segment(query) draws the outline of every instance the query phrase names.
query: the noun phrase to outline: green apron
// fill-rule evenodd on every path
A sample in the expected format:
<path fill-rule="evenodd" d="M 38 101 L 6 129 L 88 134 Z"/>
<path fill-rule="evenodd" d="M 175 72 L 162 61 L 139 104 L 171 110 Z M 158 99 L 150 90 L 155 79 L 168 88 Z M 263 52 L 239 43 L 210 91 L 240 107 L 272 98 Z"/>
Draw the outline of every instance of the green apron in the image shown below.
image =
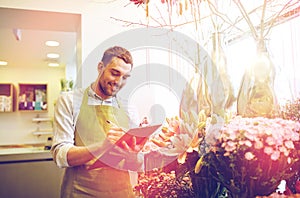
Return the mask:
<path fill-rule="evenodd" d="M 87 165 L 83 165 L 79 166 L 69 167 L 66 169 L 62 185 L 61 198 L 85 198 L 89 197 L 108 198 L 130 198 L 134 197 L 132 187 L 130 183 L 130 177 L 128 171 L 119 170 L 105 165 L 95 169 L 87 170 Z M 87 146 L 99 142 L 104 141 L 107 132 L 110 127 L 106 122 L 106 120 L 110 120 L 116 123 L 121 127 L 128 128 L 128 117 L 124 111 L 120 108 L 103 105 L 88 105 L 88 89 L 86 89 L 83 98 L 77 123 L 76 122 L 75 141 L 75 146 Z M 94 163 L 95 159 L 89 163 Z"/>

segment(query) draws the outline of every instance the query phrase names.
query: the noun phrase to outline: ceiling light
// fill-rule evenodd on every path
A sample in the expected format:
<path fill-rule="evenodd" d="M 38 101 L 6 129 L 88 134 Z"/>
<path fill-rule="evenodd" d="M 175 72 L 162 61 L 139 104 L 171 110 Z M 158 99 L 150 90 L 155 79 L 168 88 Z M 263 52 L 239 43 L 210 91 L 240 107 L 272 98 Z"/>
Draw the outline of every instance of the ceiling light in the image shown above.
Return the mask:
<path fill-rule="evenodd" d="M 48 63 L 48 66 L 51 67 L 58 67 L 59 65 L 59 63 Z"/>
<path fill-rule="evenodd" d="M 4 61 L 0 61 L 0 65 L 4 66 L 9 64 L 7 63 L 9 62 Z"/>
<path fill-rule="evenodd" d="M 59 58 L 60 55 L 55 53 L 49 53 L 48 52 L 47 57 L 50 58 L 54 59 Z"/>
<path fill-rule="evenodd" d="M 46 41 L 45 45 L 46 43 L 46 45 L 51 47 L 55 47 L 60 45 L 60 43 L 56 41 L 54 41 L 48 40 L 50 41 Z"/>

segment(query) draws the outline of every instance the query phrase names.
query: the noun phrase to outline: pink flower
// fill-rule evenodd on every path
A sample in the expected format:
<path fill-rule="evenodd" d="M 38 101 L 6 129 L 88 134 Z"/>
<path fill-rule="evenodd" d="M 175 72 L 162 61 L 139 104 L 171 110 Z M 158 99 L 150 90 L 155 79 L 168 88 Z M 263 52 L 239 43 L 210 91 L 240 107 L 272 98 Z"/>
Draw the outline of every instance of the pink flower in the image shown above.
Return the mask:
<path fill-rule="evenodd" d="M 228 141 L 226 145 L 225 143 L 225 150 L 229 152 L 233 152 L 232 151 L 236 150 L 236 143 L 232 141 Z"/>
<path fill-rule="evenodd" d="M 233 140 L 237 139 L 237 136 L 238 134 L 236 130 L 229 129 L 225 132 L 228 134 L 228 139 Z"/>
<path fill-rule="evenodd" d="M 255 156 L 254 154 L 250 152 L 246 152 L 245 154 L 245 158 L 248 160 L 252 160 Z"/>
<path fill-rule="evenodd" d="M 180 121 L 177 117 L 173 117 L 169 119 L 169 118 L 166 119 L 168 124 L 168 130 L 177 134 L 181 133 L 180 132 Z"/>
<path fill-rule="evenodd" d="M 256 141 L 254 144 L 254 148 L 256 149 L 260 149 L 264 147 L 262 146 L 264 146 L 262 141 L 258 140 L 260 141 Z"/>
<path fill-rule="evenodd" d="M 286 156 L 290 155 L 289 154 L 289 151 L 286 147 L 282 146 L 280 146 L 278 150 Z"/>
<path fill-rule="evenodd" d="M 299 135 L 300 134 L 293 131 L 291 133 L 290 131 L 289 137 L 290 135 L 290 140 L 295 141 L 299 141 L 300 140 Z M 299 128 L 298 130 L 300 131 Z"/>
<path fill-rule="evenodd" d="M 294 146 L 293 141 L 287 140 L 289 141 L 285 141 L 284 144 L 288 149 L 294 149 Z"/>
<path fill-rule="evenodd" d="M 279 159 L 280 155 L 280 152 L 278 151 L 274 151 L 271 156 L 271 159 L 275 161 Z"/>
<path fill-rule="evenodd" d="M 273 153 L 273 148 L 271 147 L 267 147 L 267 145 L 264 149 L 264 152 L 269 155 Z"/>
<path fill-rule="evenodd" d="M 252 141 L 255 141 L 256 135 L 257 134 L 251 133 L 250 134 L 247 130 L 245 133 L 245 138 L 246 138 Z"/>
<path fill-rule="evenodd" d="M 266 143 L 271 146 L 271 145 L 275 145 L 276 144 L 276 140 L 272 137 L 267 137 L 266 139 Z"/>
<path fill-rule="evenodd" d="M 271 130 L 271 129 L 267 129 L 263 132 L 267 135 L 272 135 L 274 131 Z"/>
<path fill-rule="evenodd" d="M 252 142 L 248 140 L 241 140 L 237 143 L 241 146 L 246 145 L 244 146 L 251 147 L 252 146 Z"/>

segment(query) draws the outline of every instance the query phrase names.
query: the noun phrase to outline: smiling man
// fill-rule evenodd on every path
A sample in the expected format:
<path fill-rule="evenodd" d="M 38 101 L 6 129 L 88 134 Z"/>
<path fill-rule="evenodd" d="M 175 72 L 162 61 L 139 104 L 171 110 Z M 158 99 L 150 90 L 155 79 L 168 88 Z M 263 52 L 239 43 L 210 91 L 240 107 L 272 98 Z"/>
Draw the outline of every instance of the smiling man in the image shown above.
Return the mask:
<path fill-rule="evenodd" d="M 54 160 L 58 166 L 66 168 L 61 191 L 61 197 L 65 198 L 70 197 L 99 197 L 104 198 L 133 197 L 132 187 L 130 183 L 129 173 L 126 169 L 135 170 L 142 166 L 142 161 L 139 157 L 134 138 L 130 145 L 123 141 L 124 148 L 116 150 L 118 156 L 107 154 L 106 161 L 102 162 L 98 160 L 106 148 L 116 142 L 124 133 L 123 128 L 129 128 L 130 120 L 130 115 L 119 99 L 116 95 L 125 84 L 127 79 L 131 73 L 133 64 L 130 52 L 122 47 L 115 46 L 105 51 L 102 58 L 97 67 L 98 75 L 95 81 L 87 89 L 80 89 L 65 93 L 58 98 L 54 114 L 54 119 L 55 127 L 53 144 L 51 150 Z M 97 161 L 97 168 L 89 169 L 90 165 L 95 163 Z M 108 120 L 116 124 L 118 128 L 109 124 Z M 115 159 L 123 159 L 121 164 Z"/>

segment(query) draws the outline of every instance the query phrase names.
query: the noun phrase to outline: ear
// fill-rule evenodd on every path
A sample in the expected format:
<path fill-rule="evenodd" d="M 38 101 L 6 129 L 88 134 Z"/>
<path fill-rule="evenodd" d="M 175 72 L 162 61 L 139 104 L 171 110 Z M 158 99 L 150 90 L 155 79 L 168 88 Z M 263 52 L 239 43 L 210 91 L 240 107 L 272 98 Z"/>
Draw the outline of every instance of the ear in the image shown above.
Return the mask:
<path fill-rule="evenodd" d="M 104 67 L 104 65 L 102 61 L 101 60 L 98 64 L 97 71 L 98 69 L 98 73 L 102 72 L 102 71 Z"/>

